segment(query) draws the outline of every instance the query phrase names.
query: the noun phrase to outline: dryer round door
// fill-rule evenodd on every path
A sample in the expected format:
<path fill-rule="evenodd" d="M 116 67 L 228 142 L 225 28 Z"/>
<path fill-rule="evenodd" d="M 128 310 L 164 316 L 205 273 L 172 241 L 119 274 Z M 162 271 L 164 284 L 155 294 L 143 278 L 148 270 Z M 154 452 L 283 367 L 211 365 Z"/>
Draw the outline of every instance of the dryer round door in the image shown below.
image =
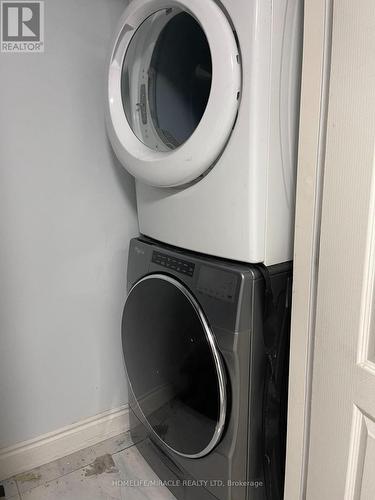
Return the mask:
<path fill-rule="evenodd" d="M 214 0 L 132 0 L 122 17 L 110 59 L 108 85 L 107 128 L 112 145 L 123 166 L 138 179 L 153 186 L 168 187 L 186 184 L 196 179 L 211 167 L 224 149 L 233 127 L 237 113 L 241 86 L 241 74 L 239 53 L 234 34 L 228 19 Z"/>
<path fill-rule="evenodd" d="M 128 380 L 136 408 L 154 436 L 170 449 L 180 455 L 191 458 L 201 457 L 209 453 L 219 441 L 223 431 L 226 414 L 226 380 L 224 366 L 212 332 L 199 305 L 189 291 L 175 279 L 163 274 L 147 275 L 135 284 L 128 295 L 123 313 L 122 334 L 123 350 Z"/>

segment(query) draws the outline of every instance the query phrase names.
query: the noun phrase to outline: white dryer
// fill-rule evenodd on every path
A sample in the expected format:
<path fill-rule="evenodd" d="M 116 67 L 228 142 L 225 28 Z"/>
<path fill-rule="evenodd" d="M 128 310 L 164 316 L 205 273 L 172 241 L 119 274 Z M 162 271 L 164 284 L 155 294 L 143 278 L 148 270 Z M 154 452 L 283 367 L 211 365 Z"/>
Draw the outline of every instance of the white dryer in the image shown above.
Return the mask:
<path fill-rule="evenodd" d="M 252 263 L 264 262 L 267 266 L 292 259 L 294 195 L 299 107 L 300 60 L 302 25 L 302 0 L 132 0 L 120 20 L 109 62 L 107 124 L 109 138 L 121 163 L 135 178 L 140 232 L 159 241 L 206 254 Z"/>

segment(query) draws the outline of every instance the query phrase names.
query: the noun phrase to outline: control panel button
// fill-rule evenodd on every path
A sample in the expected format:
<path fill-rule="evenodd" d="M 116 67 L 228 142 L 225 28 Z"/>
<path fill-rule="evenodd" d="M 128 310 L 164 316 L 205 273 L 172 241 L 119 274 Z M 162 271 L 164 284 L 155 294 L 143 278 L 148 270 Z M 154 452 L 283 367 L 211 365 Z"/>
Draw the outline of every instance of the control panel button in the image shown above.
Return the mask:
<path fill-rule="evenodd" d="M 188 276 L 192 277 L 194 273 L 195 268 L 195 264 L 175 257 L 172 257 L 157 251 L 154 251 L 152 255 L 152 262 L 159 265 L 167 268 L 172 269 L 182 274 L 188 275 Z"/>

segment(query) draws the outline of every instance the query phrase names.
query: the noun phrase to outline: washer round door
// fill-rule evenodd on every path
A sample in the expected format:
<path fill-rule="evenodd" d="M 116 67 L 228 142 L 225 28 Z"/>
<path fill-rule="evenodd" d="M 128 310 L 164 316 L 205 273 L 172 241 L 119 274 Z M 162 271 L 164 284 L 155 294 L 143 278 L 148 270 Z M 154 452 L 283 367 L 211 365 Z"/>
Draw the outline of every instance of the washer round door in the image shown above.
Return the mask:
<path fill-rule="evenodd" d="M 141 181 L 155 186 L 168 187 L 186 184 L 196 179 L 211 167 L 224 149 L 233 127 L 237 113 L 241 86 L 241 74 L 239 52 L 231 25 L 223 12 L 214 0 L 132 0 L 122 17 L 110 59 L 108 86 L 107 128 L 112 145 L 119 159 L 128 171 Z"/>
<path fill-rule="evenodd" d="M 122 327 L 123 350 L 129 385 L 134 397 L 136 408 L 154 436 L 175 453 L 191 458 L 201 457 L 209 453 L 219 441 L 223 431 L 226 414 L 226 380 L 224 366 L 213 335 L 202 311 L 199 305 L 187 289 L 175 279 L 163 274 L 153 274 L 143 278 L 132 287 L 125 304 Z"/>

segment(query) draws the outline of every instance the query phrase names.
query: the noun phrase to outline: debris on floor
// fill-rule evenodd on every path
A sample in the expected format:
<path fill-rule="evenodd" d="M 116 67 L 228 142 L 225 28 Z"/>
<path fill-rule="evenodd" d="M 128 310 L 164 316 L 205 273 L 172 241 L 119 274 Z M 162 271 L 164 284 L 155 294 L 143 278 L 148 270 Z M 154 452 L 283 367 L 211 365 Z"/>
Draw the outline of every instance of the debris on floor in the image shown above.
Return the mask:
<path fill-rule="evenodd" d="M 89 465 L 89 467 L 85 469 L 85 476 L 88 477 L 101 474 L 106 472 L 107 473 L 113 473 L 118 472 L 112 457 L 110 454 L 106 454 L 100 457 L 97 457 L 93 463 Z"/>

